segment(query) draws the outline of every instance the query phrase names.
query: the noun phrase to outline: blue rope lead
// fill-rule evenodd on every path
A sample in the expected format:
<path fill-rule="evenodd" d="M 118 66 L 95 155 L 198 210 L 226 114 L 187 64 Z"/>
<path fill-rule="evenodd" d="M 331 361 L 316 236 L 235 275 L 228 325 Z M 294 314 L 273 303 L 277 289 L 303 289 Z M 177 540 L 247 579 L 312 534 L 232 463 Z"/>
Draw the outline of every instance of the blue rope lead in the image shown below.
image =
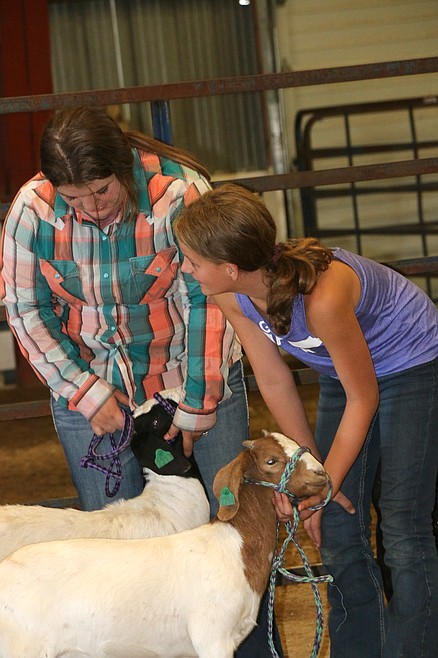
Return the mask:
<path fill-rule="evenodd" d="M 316 606 L 316 629 L 314 643 L 311 658 L 317 658 L 321 644 L 323 629 L 323 611 L 321 599 L 317 584 L 321 582 L 332 583 L 334 578 L 330 575 L 315 576 L 308 561 L 304 551 L 295 536 L 300 519 L 298 508 L 299 499 L 286 488 L 287 483 L 300 457 L 306 452 L 310 452 L 307 447 L 300 447 L 292 456 L 285 468 L 278 485 L 269 482 L 245 479 L 246 483 L 272 487 L 278 492 L 287 494 L 293 506 L 294 518 L 293 525 L 290 521 L 285 524 L 287 535 L 280 550 L 275 553 L 272 563 L 269 585 L 268 614 L 268 641 L 273 658 L 279 658 L 273 639 L 274 600 L 277 575 L 279 573 L 288 579 L 298 583 L 306 582 L 311 584 Z M 285 552 L 291 540 L 295 544 L 302 559 L 306 576 L 300 576 L 288 571 L 283 567 L 285 560 Z M 318 505 L 308 509 L 315 510 L 321 509 L 330 501 L 332 494 L 332 485 L 330 481 L 327 495 L 324 501 Z M 278 545 L 278 534 L 280 523 L 277 522 L 277 547 Z"/>
<path fill-rule="evenodd" d="M 294 507 L 294 523 L 288 522 L 286 524 L 287 536 L 279 552 L 274 555 L 271 570 L 269 586 L 268 613 L 268 640 L 272 655 L 276 658 L 280 658 L 273 643 L 273 626 L 274 602 L 277 574 L 279 573 L 288 579 L 297 583 L 310 583 L 313 591 L 316 607 L 316 628 L 313 649 L 311 654 L 311 658 L 317 658 L 320 649 L 324 624 L 322 603 L 317 584 L 323 582 L 329 583 L 333 582 L 333 577 L 329 575 L 315 576 L 313 573 L 304 551 L 295 537 L 295 533 L 300 520 L 299 513 L 296 507 Z M 283 567 L 285 559 L 285 552 L 291 540 L 299 552 L 303 562 L 304 569 L 307 575 L 301 576 L 288 571 Z M 279 522 L 277 525 L 277 534 L 278 532 Z"/>
<path fill-rule="evenodd" d="M 108 497 L 114 497 L 120 489 L 122 476 L 122 468 L 119 455 L 131 444 L 133 425 L 133 420 L 131 415 L 122 409 L 124 416 L 124 425 L 118 443 L 114 440 L 114 435 L 110 432 L 109 437 L 112 449 L 109 453 L 99 454 L 96 452 L 105 435 L 98 436 L 94 434 L 89 445 L 88 452 L 81 460 L 80 465 L 84 468 L 90 467 L 103 473 L 106 475 L 105 486 L 105 492 Z M 108 468 L 96 462 L 110 460 Z M 115 479 L 114 487 L 110 490 L 110 483 L 111 478 Z"/>

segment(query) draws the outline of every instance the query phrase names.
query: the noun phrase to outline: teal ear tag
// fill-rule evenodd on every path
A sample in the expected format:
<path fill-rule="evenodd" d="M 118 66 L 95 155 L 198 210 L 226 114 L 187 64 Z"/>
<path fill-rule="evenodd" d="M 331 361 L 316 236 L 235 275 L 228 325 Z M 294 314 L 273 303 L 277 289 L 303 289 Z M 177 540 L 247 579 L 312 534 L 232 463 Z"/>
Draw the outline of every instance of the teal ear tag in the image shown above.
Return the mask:
<path fill-rule="evenodd" d="M 225 486 L 221 491 L 220 498 L 219 502 L 221 506 L 230 506 L 235 504 L 235 498 L 234 494 L 230 491 L 228 487 Z"/>
<path fill-rule="evenodd" d="M 168 464 L 169 463 L 174 460 L 174 458 L 172 454 L 168 451 L 163 450 L 161 449 L 157 449 L 155 455 L 155 464 L 157 468 L 161 468 Z"/>

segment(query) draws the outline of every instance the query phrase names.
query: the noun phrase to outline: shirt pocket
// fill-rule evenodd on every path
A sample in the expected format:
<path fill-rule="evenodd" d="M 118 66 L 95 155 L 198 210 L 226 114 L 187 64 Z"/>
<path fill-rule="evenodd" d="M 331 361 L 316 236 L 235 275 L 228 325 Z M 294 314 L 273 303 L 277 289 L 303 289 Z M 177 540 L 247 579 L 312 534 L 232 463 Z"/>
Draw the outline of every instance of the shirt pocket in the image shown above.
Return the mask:
<path fill-rule="evenodd" d="M 80 269 L 75 261 L 40 260 L 40 269 L 54 295 L 72 305 L 85 305 L 85 300 L 82 283 L 80 275 Z"/>
<path fill-rule="evenodd" d="M 146 304 L 166 296 L 175 280 L 178 269 L 178 262 L 172 262 L 177 251 L 175 247 L 171 247 L 152 255 L 136 257 L 130 259 L 130 266 L 132 277 L 138 296 L 138 303 L 142 304 Z"/>

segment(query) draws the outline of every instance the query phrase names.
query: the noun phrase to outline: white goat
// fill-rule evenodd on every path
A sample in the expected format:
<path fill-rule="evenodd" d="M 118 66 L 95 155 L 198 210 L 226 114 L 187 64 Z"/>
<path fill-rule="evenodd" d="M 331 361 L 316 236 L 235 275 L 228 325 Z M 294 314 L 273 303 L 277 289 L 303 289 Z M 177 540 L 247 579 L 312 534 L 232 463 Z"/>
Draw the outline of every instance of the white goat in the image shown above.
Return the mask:
<path fill-rule="evenodd" d="M 245 483 L 246 478 L 278 483 L 289 459 L 298 448 L 296 442 L 276 433 L 259 439 L 243 442 L 247 449 L 217 473 L 213 489 L 220 501 L 218 516 L 208 524 L 172 536 L 142 540 L 122 541 L 82 539 L 25 546 L 0 563 L 0 658 L 183 658 L 232 658 L 235 649 L 254 627 L 261 597 L 267 586 L 276 539 L 276 518 L 272 503 L 272 488 Z M 288 489 L 301 498 L 321 491 L 328 484 L 327 474 L 319 462 L 307 452 L 300 458 L 288 482 Z"/>
<path fill-rule="evenodd" d="M 154 400 L 142 406 L 135 415 L 134 423 L 135 433 L 131 446 L 142 467 L 146 483 L 142 494 L 129 500 L 120 500 L 109 504 L 101 510 L 89 512 L 69 508 L 62 509 L 33 505 L 0 505 L 0 560 L 23 545 L 54 540 L 82 538 L 134 539 L 167 535 L 196 527 L 209 521 L 210 517 L 209 505 L 196 462 L 184 457 L 181 436 L 170 446 L 162 439 L 171 422 L 171 416 Z M 165 451 L 167 463 L 156 465 L 156 450 Z M 172 396 L 162 392 L 168 398 Z"/>

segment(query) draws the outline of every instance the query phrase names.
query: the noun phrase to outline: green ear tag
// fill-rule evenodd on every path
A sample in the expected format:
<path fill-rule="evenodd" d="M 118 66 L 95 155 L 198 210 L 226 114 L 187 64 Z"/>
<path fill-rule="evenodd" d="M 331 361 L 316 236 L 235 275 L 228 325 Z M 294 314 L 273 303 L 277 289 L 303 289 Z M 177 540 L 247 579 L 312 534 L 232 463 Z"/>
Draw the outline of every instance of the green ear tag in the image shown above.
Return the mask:
<path fill-rule="evenodd" d="M 168 464 L 169 463 L 174 460 L 174 458 L 172 454 L 168 451 L 163 450 L 161 449 L 157 449 L 155 455 L 155 463 L 157 467 L 157 468 L 161 468 Z"/>
<path fill-rule="evenodd" d="M 230 506 L 235 504 L 235 497 L 228 487 L 225 486 L 221 491 L 220 498 L 219 502 L 221 506 Z"/>

